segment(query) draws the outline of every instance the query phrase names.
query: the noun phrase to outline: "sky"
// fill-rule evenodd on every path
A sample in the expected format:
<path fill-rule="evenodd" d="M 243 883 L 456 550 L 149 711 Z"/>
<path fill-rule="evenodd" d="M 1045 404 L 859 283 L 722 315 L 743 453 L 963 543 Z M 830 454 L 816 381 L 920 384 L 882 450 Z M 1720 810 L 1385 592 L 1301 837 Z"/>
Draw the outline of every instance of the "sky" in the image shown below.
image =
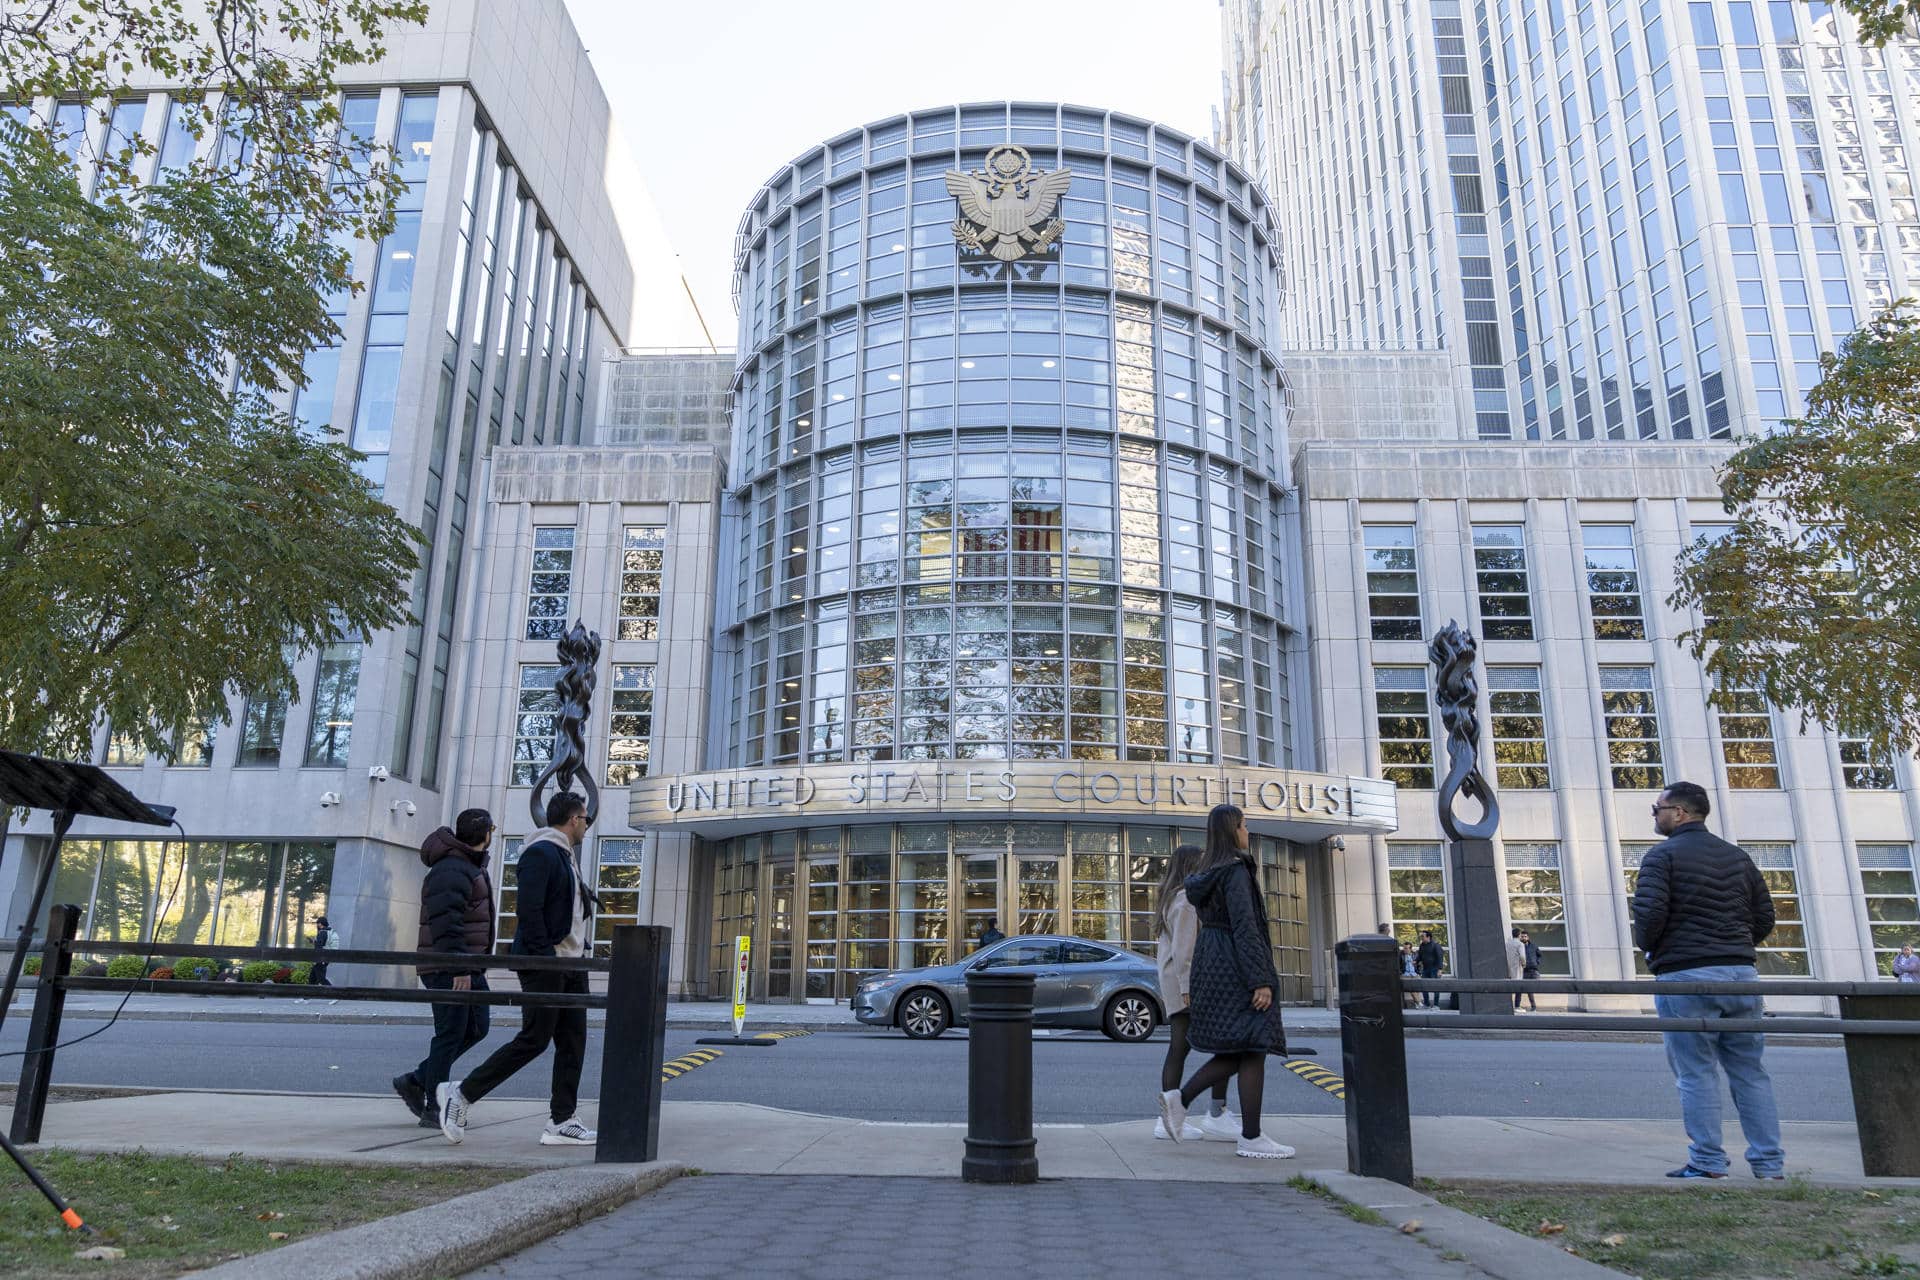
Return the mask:
<path fill-rule="evenodd" d="M 1207 140 L 1221 93 L 1219 0 L 1031 0 L 1005 5 L 903 0 L 851 4 L 845 0 L 566 0 L 717 344 L 731 348 L 737 331 L 730 291 L 733 236 L 746 204 L 781 165 L 835 134 L 891 115 L 946 104 L 1022 98 L 1109 108 L 1152 119 Z"/>

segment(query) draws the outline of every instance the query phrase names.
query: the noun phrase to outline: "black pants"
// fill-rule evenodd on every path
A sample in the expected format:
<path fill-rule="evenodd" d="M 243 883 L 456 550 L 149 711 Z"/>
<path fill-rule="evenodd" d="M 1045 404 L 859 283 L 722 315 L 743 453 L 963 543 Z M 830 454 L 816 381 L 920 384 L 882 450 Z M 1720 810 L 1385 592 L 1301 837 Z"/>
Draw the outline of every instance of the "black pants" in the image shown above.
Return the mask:
<path fill-rule="evenodd" d="M 317 961 L 312 964 L 309 977 L 309 985 L 322 986 L 332 986 L 327 977 L 327 962 Z"/>
<path fill-rule="evenodd" d="M 427 1054 L 413 1073 L 432 1105 L 437 1085 L 450 1079 L 452 1064 L 468 1050 L 485 1039 L 490 1029 L 490 1009 L 487 1005 L 437 1004 L 432 1005 L 435 1031 Z M 456 975 L 451 972 L 421 975 L 422 985 L 432 990 L 450 991 Z M 471 972 L 471 990 L 482 992 L 490 990 L 484 974 Z"/>
<path fill-rule="evenodd" d="M 554 1052 L 550 1102 L 551 1119 L 557 1124 L 575 1116 L 578 1088 L 584 1058 L 587 1020 L 584 1008 L 522 1008 L 521 1030 L 465 1078 L 460 1089 L 468 1102 L 477 1102 L 538 1057 L 552 1044 Z M 528 992 L 587 994 L 587 974 L 579 972 L 528 972 L 520 974 L 522 989 Z"/>
<path fill-rule="evenodd" d="M 1260 1136 L 1266 1052 L 1252 1052 L 1216 1054 L 1200 1067 L 1181 1090 L 1182 1103 L 1190 1106 L 1203 1092 L 1223 1087 L 1228 1080 L 1236 1079 L 1242 1110 L 1242 1136 L 1250 1140 Z"/>
<path fill-rule="evenodd" d="M 1434 1007 L 1439 1003 L 1439 993 L 1428 991 L 1421 993 L 1423 1006 Z M 1429 979 L 1437 979 L 1440 975 L 1438 968 L 1426 967 L 1421 970 L 1421 977 Z"/>
<path fill-rule="evenodd" d="M 1527 1002 L 1529 1009 L 1537 1012 L 1537 1006 L 1534 995 L 1530 992 L 1515 992 L 1513 998 L 1513 1006 L 1516 1011 L 1520 1008 L 1523 995 Z M 1523 973 L 1523 977 L 1527 980 L 1535 980 L 1540 976 L 1537 970 Z"/>

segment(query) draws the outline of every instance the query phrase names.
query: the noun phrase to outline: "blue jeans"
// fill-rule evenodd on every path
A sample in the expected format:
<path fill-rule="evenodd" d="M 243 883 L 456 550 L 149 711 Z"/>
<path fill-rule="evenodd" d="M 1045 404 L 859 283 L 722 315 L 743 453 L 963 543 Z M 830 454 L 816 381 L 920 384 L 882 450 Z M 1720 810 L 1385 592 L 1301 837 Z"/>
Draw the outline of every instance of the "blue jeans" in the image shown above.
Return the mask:
<path fill-rule="evenodd" d="M 435 1004 L 431 1006 L 434 1018 L 434 1032 L 427 1055 L 413 1072 L 426 1094 L 429 1107 L 433 1106 L 436 1086 L 449 1079 L 452 1066 L 465 1052 L 487 1038 L 490 1028 L 490 1008 L 485 1004 Z M 432 990 L 450 991 L 456 974 L 444 972 L 422 975 L 421 984 Z M 490 990 L 484 973 L 470 970 L 471 990 L 481 992 Z"/>
<path fill-rule="evenodd" d="M 1665 1032 L 1665 1050 L 1676 1079 L 1689 1146 L 1689 1164 L 1710 1174 L 1727 1172 L 1729 1161 L 1721 1141 L 1721 1104 L 1719 1070 L 1725 1071 L 1747 1146 L 1746 1157 L 1757 1177 L 1781 1174 L 1784 1160 L 1778 1114 L 1770 1079 L 1762 1063 L 1763 1036 L 1759 1033 L 1699 1032 Z M 1760 1018 L 1764 1006 L 1761 997 L 1730 995 L 1655 995 L 1656 1012 L 1663 1017 L 1708 1018 Z M 1656 975 L 1659 981 L 1694 982 L 1753 981 L 1757 976 L 1753 965 L 1699 967 Z"/>

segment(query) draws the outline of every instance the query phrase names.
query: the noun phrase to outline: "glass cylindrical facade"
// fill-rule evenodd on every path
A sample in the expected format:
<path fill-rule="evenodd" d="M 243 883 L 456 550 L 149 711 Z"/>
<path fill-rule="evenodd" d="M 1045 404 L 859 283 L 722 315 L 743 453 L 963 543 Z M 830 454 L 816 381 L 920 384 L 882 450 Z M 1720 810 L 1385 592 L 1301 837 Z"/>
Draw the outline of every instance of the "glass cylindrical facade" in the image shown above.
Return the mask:
<path fill-rule="evenodd" d="M 729 510 L 722 533 L 724 664 L 714 688 L 726 701 L 712 763 L 735 767 L 879 761 L 1120 761 L 1291 767 L 1290 634 L 1298 583 L 1287 503 L 1286 390 L 1269 341 L 1279 288 L 1274 227 L 1263 196 L 1232 163 L 1187 136 L 1124 116 L 1045 104 L 1015 103 L 920 112 L 853 131 L 801 156 L 763 187 L 739 228 L 735 281 L 740 317 Z M 1082 878 L 1079 827 L 1005 822 L 977 856 L 960 821 L 923 832 L 914 823 L 728 840 L 717 863 L 715 937 L 732 937 L 728 903 L 755 900 L 769 950 L 787 948 L 789 981 L 816 997 L 845 995 L 847 974 L 928 960 L 964 936 L 971 881 L 995 857 L 996 910 L 1024 913 L 1017 844 L 1030 836 L 1061 860 L 1056 915 L 1026 921 L 1150 950 L 1151 936 L 1128 924 L 1129 875 L 1092 876 L 1096 856 L 1125 866 L 1135 843 L 1158 851 L 1171 829 L 1100 828 Z M 1051 235 L 1010 263 L 961 242 L 972 228 L 948 175 L 983 175 L 990 150 L 1024 148 L 1034 177 L 1068 171 Z M 829 839 L 836 859 L 885 858 L 880 863 L 811 861 L 811 842 Z M 1101 886 L 1112 886 L 1112 909 L 1075 906 Z M 784 848 L 790 869 L 761 884 Z"/>

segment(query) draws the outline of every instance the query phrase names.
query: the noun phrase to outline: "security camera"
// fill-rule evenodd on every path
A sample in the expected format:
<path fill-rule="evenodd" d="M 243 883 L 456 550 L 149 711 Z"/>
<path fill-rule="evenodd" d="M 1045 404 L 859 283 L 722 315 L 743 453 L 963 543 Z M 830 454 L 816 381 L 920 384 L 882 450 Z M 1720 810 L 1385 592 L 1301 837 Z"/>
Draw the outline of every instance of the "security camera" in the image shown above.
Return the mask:
<path fill-rule="evenodd" d="M 396 800 L 390 806 L 390 813 L 411 817 L 415 815 L 417 810 L 413 802 L 405 800 Z"/>
<path fill-rule="evenodd" d="M 1329 839 L 1329 845 L 1332 850 L 1339 852 L 1344 852 L 1346 847 L 1343 837 L 1336 836 Z"/>
<path fill-rule="evenodd" d="M 340 795 L 333 791 L 324 791 L 319 798 L 319 804 L 323 808 L 339 805 L 341 801 Z"/>
<path fill-rule="evenodd" d="M 377 765 L 370 768 L 368 776 L 371 782 L 382 782 L 388 780 L 390 775 L 387 767 L 383 765 Z"/>

